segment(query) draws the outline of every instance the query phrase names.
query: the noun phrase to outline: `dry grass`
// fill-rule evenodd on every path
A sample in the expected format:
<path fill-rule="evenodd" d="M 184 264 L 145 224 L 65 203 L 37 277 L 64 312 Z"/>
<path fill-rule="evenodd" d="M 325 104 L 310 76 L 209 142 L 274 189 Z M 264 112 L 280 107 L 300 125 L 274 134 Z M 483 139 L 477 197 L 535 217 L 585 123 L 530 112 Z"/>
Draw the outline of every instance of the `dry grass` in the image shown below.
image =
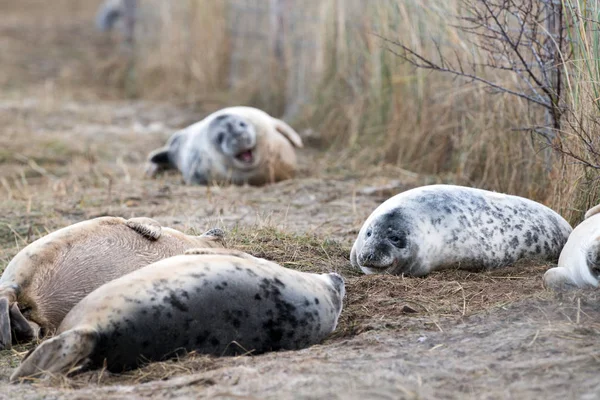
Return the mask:
<path fill-rule="evenodd" d="M 508 100 L 488 101 L 481 91 L 461 88 L 443 78 L 405 70 L 363 32 L 357 41 L 350 27 L 338 44 L 350 52 L 355 42 L 362 53 L 366 42 L 374 56 L 365 66 L 377 59 L 394 67 L 382 75 L 379 67 L 356 73 L 351 64 L 364 58 L 341 51 L 339 68 L 329 68 L 315 85 L 319 106 L 297 113 L 298 124 L 311 125 L 318 135 L 300 155 L 301 170 L 297 179 L 263 187 L 186 187 L 175 173 L 151 181 L 142 176 L 142 165 L 147 152 L 163 143 L 171 131 L 198 119 L 216 105 L 233 100 L 219 94 L 221 70 L 203 69 L 204 57 L 197 57 L 199 71 L 207 75 L 191 79 L 190 71 L 174 69 L 167 45 L 147 73 L 138 65 L 143 90 L 128 92 L 150 98 L 175 94 L 187 87 L 190 91 L 173 104 L 117 100 L 124 92 L 107 87 L 115 83 L 132 90 L 119 71 L 104 63 L 111 43 L 89 32 L 96 1 L 63 0 L 41 7 L 38 1 L 13 2 L 0 0 L 3 12 L 0 33 L 12 32 L 0 45 L 0 59 L 7 65 L 0 73 L 0 122 L 4 128 L 0 141 L 0 267 L 5 266 L 21 247 L 50 231 L 78 221 L 102 215 L 147 216 L 186 232 L 198 232 L 215 225 L 229 230 L 229 245 L 293 268 L 317 272 L 337 271 L 346 278 L 347 298 L 337 331 L 324 343 L 307 349 L 248 357 L 219 358 L 196 355 L 148 365 L 121 375 L 96 370 L 32 385 L 8 385 L 7 379 L 31 344 L 0 353 L 0 398 L 193 398 L 214 396 L 279 398 L 305 396 L 397 398 L 399 392 L 410 398 L 473 397 L 560 397 L 597 392 L 598 299 L 596 291 L 556 296 L 543 290 L 540 277 L 547 265 L 520 265 L 494 272 L 441 271 L 424 278 L 359 275 L 349 267 L 348 252 L 362 222 L 379 203 L 394 193 L 422 184 L 457 181 L 544 197 L 548 180 L 536 170 L 532 147 L 504 139 L 509 120 L 514 120 L 522 105 Z M 385 32 L 413 32 L 412 40 L 420 41 L 424 14 L 409 12 L 414 30 L 391 23 Z M 254 88 L 241 85 L 238 100 L 251 93 L 255 102 L 274 108 L 284 108 L 276 96 L 256 96 Z M 387 22 L 407 15 L 389 14 L 381 1 L 368 17 Z M 398 146 L 382 145 L 388 134 Z M 185 25 L 200 17 L 191 12 Z M 75 36 L 82 42 L 69 51 Z M 190 53 L 179 50 L 177 57 L 187 58 Z M 182 107 L 189 102 L 202 101 L 198 106 Z M 477 130 L 484 127 L 488 136 L 480 137 Z M 48 66 L 22 70 L 22 65 Z M 141 51 L 139 63 L 149 55 Z"/>
<path fill-rule="evenodd" d="M 453 182 L 518 194 L 553 204 L 552 180 L 545 171 L 538 155 L 540 148 L 528 135 L 514 129 L 537 123 L 538 114 L 520 100 L 500 95 L 491 95 L 482 88 L 463 84 L 448 77 L 412 69 L 400 62 L 376 35 L 394 39 L 401 38 L 428 54 L 436 53 L 430 37 L 441 41 L 443 53 L 456 53 L 469 60 L 482 61 L 448 17 L 458 13 L 459 1 L 421 3 L 409 1 L 306 1 L 285 14 L 288 21 L 295 21 L 294 28 L 285 27 L 283 36 L 270 25 L 267 2 L 234 0 L 220 3 L 221 7 L 207 6 L 207 1 L 195 0 L 172 9 L 148 6 L 147 12 L 160 11 L 152 18 L 178 22 L 169 24 L 161 23 L 155 35 L 137 37 L 140 48 L 135 65 L 138 87 L 147 96 L 171 96 L 225 104 L 244 103 L 258 106 L 276 114 L 286 114 L 298 128 L 310 128 L 320 140 L 320 145 L 332 146 L 329 151 L 346 149 L 364 164 L 395 164 L 423 174 L 444 174 Z M 516 84 L 513 77 L 497 75 L 488 78 L 502 81 L 509 87 Z M 279 59 L 272 47 L 280 39 L 284 55 Z M 238 15 L 233 27 L 226 28 L 227 16 Z M 180 51 L 194 46 L 211 47 L 205 51 Z M 161 71 L 160 85 L 155 84 L 157 71 Z M 258 16 L 250 8 L 263 10 Z M 227 72 L 218 78 L 214 71 Z M 258 17 L 261 23 L 252 23 Z"/>

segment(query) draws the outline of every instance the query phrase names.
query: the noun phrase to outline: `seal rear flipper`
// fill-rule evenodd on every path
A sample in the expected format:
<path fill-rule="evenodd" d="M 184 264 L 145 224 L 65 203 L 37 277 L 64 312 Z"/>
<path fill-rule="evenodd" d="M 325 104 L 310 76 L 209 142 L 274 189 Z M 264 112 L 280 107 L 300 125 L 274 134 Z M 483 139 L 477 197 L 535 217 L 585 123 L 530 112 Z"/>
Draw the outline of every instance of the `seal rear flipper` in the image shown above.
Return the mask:
<path fill-rule="evenodd" d="M 0 350 L 11 349 L 12 341 L 11 328 L 9 299 L 6 297 L 2 297 L 0 300 Z"/>
<path fill-rule="evenodd" d="M 286 137 L 291 144 L 298 148 L 303 148 L 303 142 L 299 134 L 290 126 L 285 122 L 277 118 L 273 118 L 275 126 L 275 129 L 285 137 Z"/>
<path fill-rule="evenodd" d="M 136 218 L 127 219 L 126 224 L 127 226 L 140 234 L 150 240 L 155 241 L 159 239 L 162 233 L 162 228 L 160 224 L 156 221 L 151 218 L 140 217 Z"/>
<path fill-rule="evenodd" d="M 22 314 L 19 308 L 17 303 L 13 303 L 11 307 L 9 312 L 11 321 L 11 329 L 14 336 L 14 342 L 27 342 L 33 340 L 37 340 L 39 337 L 40 329 L 39 325 L 34 322 L 27 320 Z"/>
<path fill-rule="evenodd" d="M 225 237 L 225 233 L 222 229 L 218 228 L 212 228 L 210 229 L 201 235 L 203 237 L 212 237 L 223 238 Z"/>
<path fill-rule="evenodd" d="M 587 219 L 596 214 L 600 213 L 600 204 L 597 205 L 589 209 L 585 214 L 584 220 L 585 219 Z"/>
<path fill-rule="evenodd" d="M 222 230 L 218 228 L 213 228 L 200 235 L 199 237 L 206 241 L 214 242 L 221 245 L 222 247 L 226 247 L 225 236 L 225 232 Z"/>
<path fill-rule="evenodd" d="M 10 376 L 10 382 L 15 383 L 27 379 L 38 378 L 58 373 L 67 373 L 74 367 L 81 365 L 92 353 L 95 347 L 97 340 L 97 335 L 96 331 L 90 328 L 75 328 L 62 333 L 59 335 L 43 342 L 34 350 L 27 355 L 14 373 Z"/>

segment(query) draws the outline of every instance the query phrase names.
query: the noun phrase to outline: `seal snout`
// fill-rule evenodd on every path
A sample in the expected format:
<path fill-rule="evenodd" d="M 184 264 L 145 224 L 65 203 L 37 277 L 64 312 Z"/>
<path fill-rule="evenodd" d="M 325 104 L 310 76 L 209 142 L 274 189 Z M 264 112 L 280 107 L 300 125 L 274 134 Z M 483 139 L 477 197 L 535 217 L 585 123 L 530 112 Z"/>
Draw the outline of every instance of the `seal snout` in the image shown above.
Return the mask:
<path fill-rule="evenodd" d="M 224 153 L 229 155 L 241 164 L 245 166 L 252 165 L 255 161 L 256 133 L 253 126 L 246 119 L 233 115 L 222 115 L 213 120 L 213 126 L 218 132 L 216 137 L 216 141 Z"/>

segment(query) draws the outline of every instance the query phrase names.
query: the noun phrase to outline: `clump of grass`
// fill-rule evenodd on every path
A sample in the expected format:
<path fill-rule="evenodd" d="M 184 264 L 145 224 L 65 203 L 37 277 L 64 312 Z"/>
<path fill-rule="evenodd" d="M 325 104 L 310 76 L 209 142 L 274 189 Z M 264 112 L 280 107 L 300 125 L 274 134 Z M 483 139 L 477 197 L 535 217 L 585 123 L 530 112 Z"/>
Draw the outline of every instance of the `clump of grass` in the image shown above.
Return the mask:
<path fill-rule="evenodd" d="M 356 276 L 361 273 L 351 267 L 349 259 L 350 249 L 336 241 L 314 235 L 289 233 L 270 226 L 252 228 L 248 227 L 237 227 L 228 233 L 227 245 L 253 255 L 273 261 L 285 267 L 305 272 L 322 273 L 337 272 L 346 277 Z"/>

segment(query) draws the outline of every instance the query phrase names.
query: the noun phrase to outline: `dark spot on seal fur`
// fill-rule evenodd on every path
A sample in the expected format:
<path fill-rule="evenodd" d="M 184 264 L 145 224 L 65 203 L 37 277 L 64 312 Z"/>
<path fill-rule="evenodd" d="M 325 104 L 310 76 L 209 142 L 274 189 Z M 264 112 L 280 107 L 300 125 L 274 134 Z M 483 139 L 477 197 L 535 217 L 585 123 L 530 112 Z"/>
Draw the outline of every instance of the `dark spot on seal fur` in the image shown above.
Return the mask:
<path fill-rule="evenodd" d="M 170 296 L 165 296 L 163 300 L 170 304 L 175 308 L 182 312 L 188 312 L 189 310 L 188 306 L 181 301 L 176 295 L 175 292 L 171 291 L 169 295 Z M 186 295 L 187 297 L 187 292 Z"/>
<path fill-rule="evenodd" d="M 197 335 L 195 339 L 195 344 L 198 346 L 202 345 L 208 338 L 210 334 L 210 332 L 206 330 Z"/>

